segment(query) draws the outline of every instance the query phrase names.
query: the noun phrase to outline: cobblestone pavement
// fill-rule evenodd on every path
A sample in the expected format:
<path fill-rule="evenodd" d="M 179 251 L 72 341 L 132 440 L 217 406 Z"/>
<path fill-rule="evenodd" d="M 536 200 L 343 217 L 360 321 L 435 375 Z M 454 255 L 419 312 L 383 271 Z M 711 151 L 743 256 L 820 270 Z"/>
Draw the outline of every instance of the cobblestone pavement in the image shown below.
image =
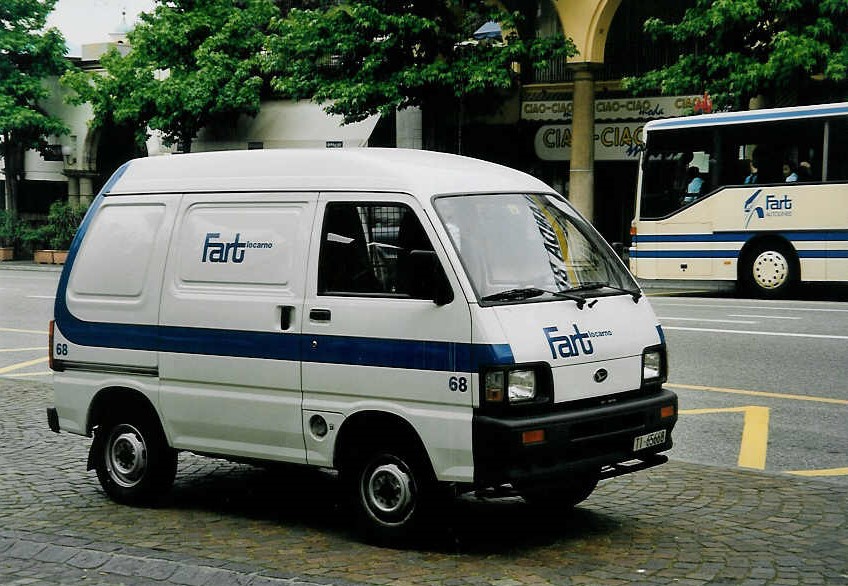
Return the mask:
<path fill-rule="evenodd" d="M 111 503 L 100 490 L 94 473 L 84 470 L 89 439 L 48 431 L 44 410 L 51 400 L 49 384 L 0 379 L 0 584 L 190 585 L 339 584 L 479 586 L 676 584 L 681 585 L 848 585 L 848 489 L 794 477 L 692 465 L 679 462 L 603 483 L 592 497 L 567 517 L 544 516 L 517 499 L 458 499 L 445 514 L 443 531 L 408 549 L 376 548 L 358 541 L 337 505 L 336 482 L 329 474 L 299 470 L 265 470 L 182 454 L 176 485 L 165 505 L 154 509 L 130 508 Z"/>

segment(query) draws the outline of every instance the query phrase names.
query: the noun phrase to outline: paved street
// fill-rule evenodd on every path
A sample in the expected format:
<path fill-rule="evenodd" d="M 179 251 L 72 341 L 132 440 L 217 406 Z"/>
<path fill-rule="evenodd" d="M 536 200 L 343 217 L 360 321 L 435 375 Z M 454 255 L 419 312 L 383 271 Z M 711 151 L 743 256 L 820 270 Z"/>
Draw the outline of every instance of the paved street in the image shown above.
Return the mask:
<path fill-rule="evenodd" d="M 557 585 L 677 584 L 682 585 L 848 584 L 848 489 L 814 480 L 674 461 L 654 470 L 608 481 L 572 515 L 559 521 L 533 513 L 521 500 L 460 500 L 444 517 L 445 530 L 413 549 L 373 548 L 358 541 L 337 508 L 335 480 L 310 471 L 267 471 L 183 454 L 174 493 L 161 509 L 140 509 L 115 505 L 102 494 L 93 473 L 84 471 L 88 441 L 68 434 L 55 435 L 47 430 L 43 408 L 51 401 L 48 384 L 0 378 L 0 566 L 0 584 L 338 584 Z"/>

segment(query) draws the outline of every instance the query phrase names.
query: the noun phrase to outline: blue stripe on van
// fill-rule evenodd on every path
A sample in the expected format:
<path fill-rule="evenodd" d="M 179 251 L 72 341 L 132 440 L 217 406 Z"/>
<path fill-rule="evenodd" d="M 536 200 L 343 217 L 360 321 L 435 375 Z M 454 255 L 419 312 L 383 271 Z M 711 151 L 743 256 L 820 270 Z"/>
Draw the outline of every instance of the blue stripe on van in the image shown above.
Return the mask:
<path fill-rule="evenodd" d="M 58 286 L 54 310 L 57 327 L 68 340 L 83 346 L 204 355 L 315 362 L 329 364 L 342 364 L 456 372 L 473 372 L 486 365 L 508 365 L 515 363 L 510 344 L 481 344 L 342 336 L 316 336 L 296 333 L 268 332 L 114 323 L 86 322 L 73 315 L 66 305 L 66 293 L 71 268 L 95 211 L 102 204 L 103 198 L 126 170 L 128 163 L 115 172 L 92 204 L 72 244 Z M 318 342 L 313 351 L 312 341 Z"/>
<path fill-rule="evenodd" d="M 334 336 L 167 326 L 152 326 L 81 321 L 66 311 L 57 316 L 57 325 L 64 336 L 70 341 L 83 346 L 167 352 L 171 353 L 297 361 L 302 360 L 312 363 L 339 364 L 454 372 L 473 372 L 486 365 L 507 365 L 515 363 L 510 344 L 475 344 L 441 341 Z"/>

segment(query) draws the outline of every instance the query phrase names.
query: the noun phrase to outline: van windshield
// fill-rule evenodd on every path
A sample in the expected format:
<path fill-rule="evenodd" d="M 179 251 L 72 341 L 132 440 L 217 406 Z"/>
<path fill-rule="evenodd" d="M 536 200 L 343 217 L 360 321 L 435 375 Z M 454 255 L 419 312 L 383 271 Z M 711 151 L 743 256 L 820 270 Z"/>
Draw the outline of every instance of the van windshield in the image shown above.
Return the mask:
<path fill-rule="evenodd" d="M 446 196 L 435 199 L 435 208 L 459 256 L 480 301 L 485 302 L 516 302 L 550 300 L 565 297 L 582 303 L 586 296 L 629 294 L 637 298 L 640 294 L 636 283 L 599 235 L 562 200 L 552 196 L 533 194 L 487 194 L 483 195 Z"/>

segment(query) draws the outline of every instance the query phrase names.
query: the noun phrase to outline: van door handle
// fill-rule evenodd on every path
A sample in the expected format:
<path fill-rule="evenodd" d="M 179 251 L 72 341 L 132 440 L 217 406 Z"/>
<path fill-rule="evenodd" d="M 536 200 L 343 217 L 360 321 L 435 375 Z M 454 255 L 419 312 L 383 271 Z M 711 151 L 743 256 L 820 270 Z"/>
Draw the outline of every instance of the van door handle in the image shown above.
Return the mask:
<path fill-rule="evenodd" d="M 294 310 L 294 306 L 279 306 L 281 311 L 280 322 L 281 329 L 284 331 L 289 330 L 290 326 L 291 328 L 292 317 Z"/>
<path fill-rule="evenodd" d="M 317 321 L 330 321 L 331 317 L 331 311 L 328 309 L 319 309 L 315 308 L 310 310 L 309 316 L 310 320 Z"/>

